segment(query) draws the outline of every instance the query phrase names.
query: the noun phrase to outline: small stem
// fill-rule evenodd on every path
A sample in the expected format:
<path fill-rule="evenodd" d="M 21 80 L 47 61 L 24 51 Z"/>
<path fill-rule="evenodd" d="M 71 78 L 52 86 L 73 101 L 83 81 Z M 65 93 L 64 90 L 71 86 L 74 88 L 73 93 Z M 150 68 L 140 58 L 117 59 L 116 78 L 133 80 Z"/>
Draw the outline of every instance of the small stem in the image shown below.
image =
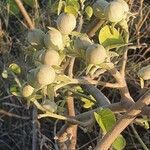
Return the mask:
<path fill-rule="evenodd" d="M 122 77 L 124 78 L 125 76 L 125 70 L 127 62 L 127 57 L 128 59 L 127 55 L 128 51 L 128 47 L 127 46 L 124 50 L 123 58 L 122 63 L 122 67 L 120 71 Z"/>
<path fill-rule="evenodd" d="M 38 146 L 38 126 L 37 113 L 37 109 L 34 105 L 32 115 L 33 122 L 32 127 L 33 131 L 32 140 L 32 150 L 37 150 Z"/>
<path fill-rule="evenodd" d="M 133 124 L 132 123 L 131 127 L 133 131 L 133 132 L 135 135 L 137 139 L 143 148 L 145 150 L 149 150 L 149 148 L 147 148 L 147 147 L 143 141 L 142 140 L 135 128 Z"/>
<path fill-rule="evenodd" d="M 40 110 L 45 112 L 45 114 L 40 114 L 38 115 L 38 119 L 45 117 L 50 117 L 63 120 L 67 120 L 67 117 L 60 115 L 55 114 L 49 111 L 43 107 L 41 106 L 43 105 L 39 104 L 37 100 L 32 100 L 32 101 L 36 107 Z"/>

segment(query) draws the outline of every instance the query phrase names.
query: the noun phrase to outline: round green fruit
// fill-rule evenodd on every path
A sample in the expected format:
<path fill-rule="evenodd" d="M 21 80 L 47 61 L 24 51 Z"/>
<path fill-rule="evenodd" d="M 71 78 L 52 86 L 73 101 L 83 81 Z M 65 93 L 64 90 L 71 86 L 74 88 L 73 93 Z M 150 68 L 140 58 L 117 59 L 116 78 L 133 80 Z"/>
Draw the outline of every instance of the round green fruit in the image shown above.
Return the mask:
<path fill-rule="evenodd" d="M 145 67 L 143 67 L 143 68 L 139 70 L 138 75 L 138 76 L 144 80 L 150 80 L 150 65 L 149 65 Z"/>
<path fill-rule="evenodd" d="M 45 36 L 44 39 L 44 43 L 47 49 L 48 48 L 49 49 L 50 48 L 59 49 L 59 50 L 63 48 L 63 41 L 62 36 L 60 32 L 61 31 L 59 31 L 56 29 L 51 29 L 53 30 L 49 30 Z"/>
<path fill-rule="evenodd" d="M 93 5 L 93 12 L 95 16 L 101 19 L 105 18 L 104 11 L 105 7 L 109 4 L 106 0 L 97 0 Z"/>
<path fill-rule="evenodd" d="M 34 90 L 34 88 L 32 86 L 28 85 L 27 85 L 23 87 L 22 92 L 23 97 L 28 97 L 32 95 Z"/>
<path fill-rule="evenodd" d="M 123 0 L 114 0 L 117 2 L 121 3 L 123 7 L 125 12 L 129 12 L 129 7 L 127 3 Z"/>
<path fill-rule="evenodd" d="M 111 22 L 116 23 L 120 22 L 123 18 L 124 20 L 125 11 L 124 10 L 124 6 L 119 2 L 113 1 L 109 3 L 109 4 L 105 9 L 105 16 L 107 20 Z"/>
<path fill-rule="evenodd" d="M 90 40 L 86 34 L 85 34 L 83 35 L 82 35 L 79 37 L 75 39 L 74 43 L 74 47 L 76 50 L 80 50 L 81 49 L 86 50 L 91 44 L 92 46 L 92 41 Z"/>
<path fill-rule="evenodd" d="M 38 49 L 40 49 L 44 47 L 44 38 L 45 34 L 42 30 L 38 29 L 34 29 L 34 30 L 28 32 L 27 39 L 28 42 L 33 46 Z"/>
<path fill-rule="evenodd" d="M 76 19 L 74 15 L 69 13 L 62 13 L 58 16 L 57 21 L 57 27 L 62 34 L 69 34 L 75 29 L 76 25 Z"/>
<path fill-rule="evenodd" d="M 107 54 L 105 49 L 102 45 L 98 44 L 94 44 L 90 46 L 89 46 L 86 51 L 86 62 L 88 65 L 91 64 L 97 65 L 103 63 L 107 57 Z"/>
<path fill-rule="evenodd" d="M 33 69 L 28 72 L 27 77 L 27 81 L 31 86 L 35 88 L 39 88 L 39 85 L 36 80 L 36 75 L 38 71 L 38 68 L 34 69 Z"/>
<path fill-rule="evenodd" d="M 40 61 L 44 64 L 50 66 L 54 66 L 52 65 L 58 66 L 59 64 L 60 57 L 58 52 L 54 50 L 48 50 L 43 52 L 41 58 L 40 56 Z"/>
<path fill-rule="evenodd" d="M 51 67 L 47 65 L 43 65 L 39 67 L 38 70 L 37 74 L 36 75 L 36 79 L 38 83 L 42 86 L 48 85 L 54 82 L 56 75 L 55 70 Z"/>

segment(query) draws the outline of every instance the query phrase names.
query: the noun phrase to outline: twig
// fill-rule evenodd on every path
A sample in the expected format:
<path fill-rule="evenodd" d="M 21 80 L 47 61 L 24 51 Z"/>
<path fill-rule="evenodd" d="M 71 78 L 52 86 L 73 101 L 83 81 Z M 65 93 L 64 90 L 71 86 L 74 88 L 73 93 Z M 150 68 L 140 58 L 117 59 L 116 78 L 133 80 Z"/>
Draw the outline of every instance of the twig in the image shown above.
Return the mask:
<path fill-rule="evenodd" d="M 125 76 L 125 71 L 127 60 L 128 56 L 127 58 L 128 48 L 129 47 L 125 47 L 124 50 L 123 58 L 121 59 L 123 59 L 122 62 L 122 67 L 120 71 L 122 78 L 126 77 Z"/>
<path fill-rule="evenodd" d="M 135 135 L 135 136 L 141 145 L 144 150 L 149 150 L 145 144 L 142 140 L 135 128 L 133 124 L 132 123 L 131 127 Z"/>
<path fill-rule="evenodd" d="M 119 89 L 121 97 L 121 102 L 122 100 L 123 105 L 127 102 L 134 102 L 134 101 L 129 92 L 127 84 L 125 78 L 122 77 L 120 73 L 115 67 L 112 63 L 112 67 L 109 71 L 114 78 L 115 78 L 118 83 L 122 88 Z"/>
<path fill-rule="evenodd" d="M 22 3 L 20 0 L 15 0 L 16 3 L 18 7 L 25 19 L 30 29 L 33 30 L 35 28 L 29 16 Z"/>
<path fill-rule="evenodd" d="M 32 127 L 33 131 L 31 132 L 33 132 L 32 137 L 32 150 L 37 150 L 38 148 L 38 141 L 37 143 L 38 139 L 38 125 L 37 114 L 37 110 L 36 106 L 33 106 L 32 117 L 33 122 L 32 123 Z"/>
<path fill-rule="evenodd" d="M 0 114 L 2 114 L 10 117 L 14 117 L 19 119 L 23 119 L 27 120 L 31 118 L 30 117 L 26 117 L 17 115 L 13 113 L 8 112 L 2 109 L 0 109 Z"/>
<path fill-rule="evenodd" d="M 103 24 L 104 22 L 105 24 L 105 20 L 102 20 L 98 21 L 95 25 L 94 23 L 94 27 L 93 25 L 92 27 L 87 33 L 87 34 L 89 37 L 93 37 L 98 30 Z"/>
<path fill-rule="evenodd" d="M 150 94 L 148 91 L 148 94 L 146 94 L 131 107 L 117 122 L 115 126 L 107 133 L 101 141 L 97 144 L 96 149 L 97 150 L 108 150 L 108 149 L 114 141 L 123 130 L 136 118 L 136 116 L 142 112 L 143 107 L 150 104 Z"/>

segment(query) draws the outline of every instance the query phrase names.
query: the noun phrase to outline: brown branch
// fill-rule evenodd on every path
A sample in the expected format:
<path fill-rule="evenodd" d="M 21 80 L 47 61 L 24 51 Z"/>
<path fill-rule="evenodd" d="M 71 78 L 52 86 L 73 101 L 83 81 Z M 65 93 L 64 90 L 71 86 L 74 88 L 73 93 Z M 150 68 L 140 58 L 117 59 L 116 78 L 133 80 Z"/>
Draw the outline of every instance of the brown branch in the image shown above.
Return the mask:
<path fill-rule="evenodd" d="M 106 20 L 99 20 L 96 24 L 95 23 L 93 27 L 92 25 L 92 27 L 87 33 L 87 34 L 89 37 L 93 37 L 98 30 L 103 24 L 105 21 Z"/>
<path fill-rule="evenodd" d="M 16 3 L 18 7 L 26 21 L 30 29 L 33 30 L 35 28 L 32 21 L 31 20 L 29 16 L 22 3 L 20 0 L 15 0 Z"/>
<path fill-rule="evenodd" d="M 83 78 L 76 79 L 72 79 L 71 84 L 79 84 L 84 85 L 89 84 L 96 85 L 100 85 L 105 87 L 114 88 L 119 88 L 117 89 L 122 88 L 120 84 L 116 83 L 112 83 L 100 81 L 94 80 L 88 77 L 81 77 Z"/>
<path fill-rule="evenodd" d="M 124 106 L 124 103 L 129 102 L 134 102 L 134 101 L 129 92 L 128 87 L 126 83 L 126 82 L 125 78 L 122 77 L 120 73 L 115 67 L 114 64 L 111 69 L 109 71 L 114 78 L 115 78 L 117 82 L 122 88 L 119 89 L 121 97 L 121 100 Z"/>
<path fill-rule="evenodd" d="M 117 122 L 115 126 L 107 133 L 101 141 L 97 144 L 96 149 L 97 150 L 108 150 L 111 145 L 123 130 L 135 119 L 137 115 L 141 113 L 144 107 L 150 104 L 150 89 L 149 92 L 140 98 L 140 100 L 139 100 L 131 107 L 130 108 Z"/>

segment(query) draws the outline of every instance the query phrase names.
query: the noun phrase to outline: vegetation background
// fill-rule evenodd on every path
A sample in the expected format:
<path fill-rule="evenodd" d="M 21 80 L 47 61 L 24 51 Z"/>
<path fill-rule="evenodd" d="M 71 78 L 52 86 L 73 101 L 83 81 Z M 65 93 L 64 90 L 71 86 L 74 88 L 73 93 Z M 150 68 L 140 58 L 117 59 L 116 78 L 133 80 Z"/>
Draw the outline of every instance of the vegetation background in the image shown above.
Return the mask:
<path fill-rule="evenodd" d="M 12 77 L 5 79 L 0 75 L 0 150 L 31 150 L 33 147 L 33 131 L 33 112 L 34 108 L 32 105 L 28 110 L 26 101 L 25 101 L 19 97 L 14 96 L 10 90 L 10 87 L 15 83 Z M 126 78 L 130 93 L 135 100 L 137 100 L 144 94 L 146 90 L 150 88 L 150 82 L 146 82 L 145 87 L 141 89 L 139 80 L 137 76 L 137 72 L 140 67 L 150 64 L 150 1 L 148 0 L 128 0 L 131 12 L 133 12 L 136 18 L 129 22 L 130 40 L 133 44 L 132 50 L 129 51 L 126 72 Z M 11 1 L 1 0 L 0 3 L 0 74 L 12 63 L 15 63 L 24 68 L 23 73 L 20 75 L 23 80 L 25 77 L 25 71 L 30 68 L 28 57 L 25 57 L 31 52 L 27 50 L 28 46 L 26 39 L 28 28 L 25 20 L 19 11 Z M 24 3 L 25 8 L 38 27 L 45 31 L 47 26 L 56 26 L 55 22 L 57 15 L 55 8 L 56 0 L 51 0 L 51 6 L 49 0 L 40 0 L 37 6 L 32 7 L 32 4 Z M 54 137 L 59 129 L 63 126 L 64 122 L 49 118 L 45 118 L 38 121 L 37 125 L 38 133 L 37 137 L 40 150 L 49 150 L 56 149 Z M 137 131 L 140 137 L 150 150 L 150 130 L 136 124 L 134 129 L 129 125 L 123 133 L 126 140 L 126 150 L 144 149 L 137 139 L 136 132 Z M 77 149 L 82 150 L 87 149 L 92 150 L 96 145 L 99 134 L 99 128 L 97 124 L 93 124 L 92 128 L 87 129 L 82 128 L 78 128 L 77 143 Z M 106 96 L 112 102 L 118 102 L 120 98 L 119 92 L 114 89 L 109 89 L 102 86 L 97 86 Z M 88 32 L 97 20 L 93 15 L 90 20 L 86 19 L 84 20 L 82 32 Z M 83 101 L 75 101 L 75 107 L 77 114 L 87 111 L 83 106 Z M 84 4 L 91 7 L 95 0 L 87 0 Z M 66 95 L 64 91 L 62 91 L 60 99 L 64 100 Z M 77 60 L 75 70 L 78 71 L 78 62 Z M 111 80 L 107 76 L 106 80 Z M 77 96 L 75 99 L 79 99 Z"/>

